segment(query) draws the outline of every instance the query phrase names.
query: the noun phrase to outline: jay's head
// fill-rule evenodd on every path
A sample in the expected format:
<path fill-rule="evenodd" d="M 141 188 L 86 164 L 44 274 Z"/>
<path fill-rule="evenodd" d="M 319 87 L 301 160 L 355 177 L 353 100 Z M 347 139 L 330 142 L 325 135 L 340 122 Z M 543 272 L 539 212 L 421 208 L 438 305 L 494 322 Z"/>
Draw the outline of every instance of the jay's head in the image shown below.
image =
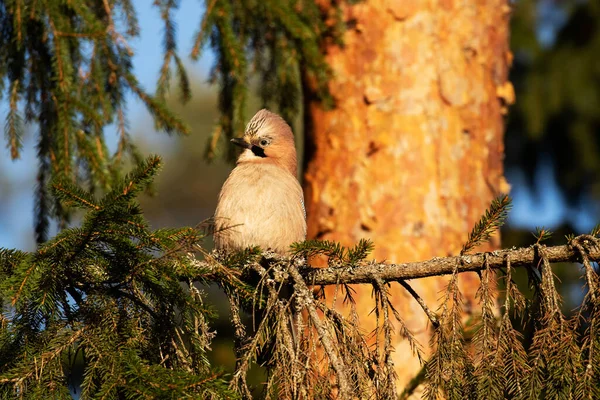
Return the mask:
<path fill-rule="evenodd" d="M 233 138 L 231 142 L 243 148 L 244 150 L 238 159 L 238 163 L 270 163 L 278 165 L 288 170 L 294 175 L 296 175 L 297 163 L 294 137 L 290 127 L 280 116 L 265 109 L 262 109 L 256 113 L 247 125 L 243 137 L 239 138 Z"/>

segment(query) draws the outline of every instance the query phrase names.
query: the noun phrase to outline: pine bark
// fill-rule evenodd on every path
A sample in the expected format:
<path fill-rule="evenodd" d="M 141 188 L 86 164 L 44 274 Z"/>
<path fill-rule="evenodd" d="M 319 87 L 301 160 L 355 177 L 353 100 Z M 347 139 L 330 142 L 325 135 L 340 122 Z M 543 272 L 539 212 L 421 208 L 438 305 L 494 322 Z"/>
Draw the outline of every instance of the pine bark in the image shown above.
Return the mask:
<path fill-rule="evenodd" d="M 368 0 L 344 7 L 344 18 L 349 28 L 343 36 L 344 44 L 327 43 L 324 50 L 334 75 L 329 87 L 337 105 L 328 111 L 312 92 L 309 80 L 305 87 L 306 171 L 304 178 L 309 237 L 338 241 L 345 245 L 352 245 L 362 238 L 371 238 L 375 244 L 374 259 L 395 263 L 425 260 L 438 256 L 458 255 L 470 230 L 495 197 L 509 189 L 503 175 L 503 116 L 514 95 L 507 77 L 511 56 L 508 45 L 509 4 L 507 0 L 469 1 Z M 392 301 L 422 344 L 427 345 L 430 332 L 427 317 L 413 298 L 400 285 L 393 283 Z M 405 341 L 397 337 L 394 347 L 398 383 L 402 388 L 419 370 L 419 365 Z M 443 276 L 417 280 L 410 284 L 434 310 L 447 281 Z M 360 313 L 365 316 L 372 310 L 371 288 L 357 286 Z M 473 301 L 478 275 L 470 273 L 461 278 L 467 301 Z M 325 16 L 331 4 L 323 1 Z M 489 247 L 498 247 L 498 239 Z M 363 328 L 374 329 L 374 323 Z"/>

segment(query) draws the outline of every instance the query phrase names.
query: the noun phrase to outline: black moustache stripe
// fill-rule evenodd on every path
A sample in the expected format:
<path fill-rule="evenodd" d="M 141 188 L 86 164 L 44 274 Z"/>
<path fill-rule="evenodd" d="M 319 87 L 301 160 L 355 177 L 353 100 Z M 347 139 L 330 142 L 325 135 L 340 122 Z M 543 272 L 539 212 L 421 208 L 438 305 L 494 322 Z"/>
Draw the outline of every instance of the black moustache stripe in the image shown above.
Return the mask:
<path fill-rule="evenodd" d="M 264 149 L 258 146 L 254 145 L 252 145 L 250 149 L 253 153 L 255 155 L 259 157 L 265 158 L 266 156 L 265 152 L 264 154 Z"/>

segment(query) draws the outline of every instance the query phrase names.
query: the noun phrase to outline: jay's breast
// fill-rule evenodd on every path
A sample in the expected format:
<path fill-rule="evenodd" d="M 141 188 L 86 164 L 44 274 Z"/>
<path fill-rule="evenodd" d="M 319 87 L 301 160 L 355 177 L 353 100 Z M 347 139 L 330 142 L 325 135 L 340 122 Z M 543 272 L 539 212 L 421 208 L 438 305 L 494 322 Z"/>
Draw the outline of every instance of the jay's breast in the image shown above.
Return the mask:
<path fill-rule="evenodd" d="M 304 240 L 306 235 L 306 225 L 302 199 L 302 190 L 296 179 L 289 173 L 274 174 L 263 172 L 256 180 L 246 174 L 236 174 L 232 173 L 223 187 L 215 215 L 215 244 L 217 248 L 237 250 L 252 246 L 259 246 L 264 249 L 269 248 L 280 253 L 287 253 L 291 243 Z"/>

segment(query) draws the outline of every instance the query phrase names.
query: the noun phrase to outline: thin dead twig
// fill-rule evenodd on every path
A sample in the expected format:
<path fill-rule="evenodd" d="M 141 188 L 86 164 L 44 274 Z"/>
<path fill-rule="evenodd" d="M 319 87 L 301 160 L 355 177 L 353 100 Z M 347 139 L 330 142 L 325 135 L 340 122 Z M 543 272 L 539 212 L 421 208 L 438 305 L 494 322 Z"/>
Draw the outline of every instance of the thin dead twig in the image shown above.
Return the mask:
<path fill-rule="evenodd" d="M 435 312 L 431 311 L 425 302 L 408 283 L 404 280 L 398 280 L 398 283 L 404 287 L 413 297 L 422 308 L 425 313 L 428 317 L 434 328 L 437 328 L 439 325 L 439 321 Z"/>

